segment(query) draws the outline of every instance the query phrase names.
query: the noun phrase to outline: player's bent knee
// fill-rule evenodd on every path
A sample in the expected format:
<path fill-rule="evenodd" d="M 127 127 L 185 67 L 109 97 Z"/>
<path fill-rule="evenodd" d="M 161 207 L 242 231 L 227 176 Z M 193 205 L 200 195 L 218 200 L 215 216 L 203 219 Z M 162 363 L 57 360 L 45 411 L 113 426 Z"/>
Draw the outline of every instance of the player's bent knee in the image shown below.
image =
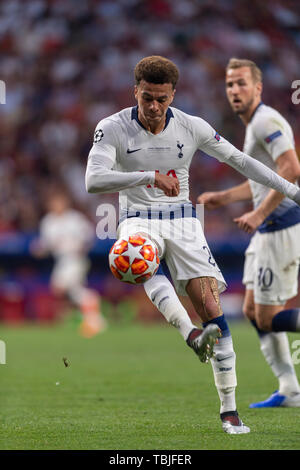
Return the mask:
<path fill-rule="evenodd" d="M 212 277 L 201 277 L 190 280 L 187 285 L 186 290 L 194 306 L 196 311 L 201 318 L 203 322 L 209 321 L 223 314 L 222 313 L 219 297 L 217 280 Z"/>
<path fill-rule="evenodd" d="M 256 321 L 256 323 L 259 329 L 263 331 L 271 331 L 272 327 L 272 318 L 264 315 L 264 316 L 257 315 L 255 319 Z"/>

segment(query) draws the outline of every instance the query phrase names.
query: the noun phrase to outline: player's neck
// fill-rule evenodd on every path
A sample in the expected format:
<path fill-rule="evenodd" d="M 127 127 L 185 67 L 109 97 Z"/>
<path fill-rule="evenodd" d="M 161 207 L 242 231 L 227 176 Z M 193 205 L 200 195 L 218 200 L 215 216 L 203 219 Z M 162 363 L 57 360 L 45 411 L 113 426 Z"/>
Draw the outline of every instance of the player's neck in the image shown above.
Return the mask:
<path fill-rule="evenodd" d="M 240 115 L 240 117 L 245 126 L 246 126 L 249 124 L 253 117 L 258 107 L 260 106 L 261 102 L 261 98 L 258 99 L 253 102 L 253 103 L 246 112 Z"/>
<path fill-rule="evenodd" d="M 153 134 L 158 134 L 164 130 L 166 121 L 166 116 L 160 121 L 156 123 L 157 122 L 150 122 L 145 119 L 139 112 L 138 114 L 138 118 L 139 120 L 148 132 L 150 132 Z"/>

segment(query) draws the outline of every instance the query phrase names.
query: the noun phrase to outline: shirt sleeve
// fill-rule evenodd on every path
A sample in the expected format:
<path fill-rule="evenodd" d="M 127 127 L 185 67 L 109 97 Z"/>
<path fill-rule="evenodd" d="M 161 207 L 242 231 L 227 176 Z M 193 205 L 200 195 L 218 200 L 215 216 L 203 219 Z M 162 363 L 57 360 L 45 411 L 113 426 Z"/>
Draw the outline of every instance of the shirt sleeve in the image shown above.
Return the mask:
<path fill-rule="evenodd" d="M 253 131 L 257 140 L 262 146 L 267 153 L 271 156 L 274 161 L 281 155 L 285 152 L 291 149 L 294 149 L 294 142 L 292 141 L 279 117 L 265 116 L 255 120 L 253 124 Z"/>
<path fill-rule="evenodd" d="M 155 180 L 155 172 L 151 171 L 141 172 L 123 172 L 112 169 L 116 162 L 116 158 L 119 145 L 118 132 L 120 132 L 119 125 L 110 120 L 106 120 L 100 121 L 95 130 L 93 145 L 89 153 L 85 178 L 86 188 L 89 193 L 111 193 L 118 192 L 125 189 L 142 185 L 153 184 Z"/>
<path fill-rule="evenodd" d="M 265 165 L 248 155 L 240 151 L 222 137 L 207 123 L 203 121 L 200 126 L 198 134 L 199 142 L 199 148 L 209 155 L 219 160 L 228 164 L 246 177 L 263 185 L 276 190 L 298 203 L 300 206 L 300 191 L 298 187 L 280 176 Z"/>
<path fill-rule="evenodd" d="M 198 149 L 215 158 L 222 162 L 227 162 L 228 158 L 231 156 L 234 151 L 235 147 L 225 139 L 219 135 L 213 127 L 201 118 L 194 118 L 195 128 L 194 126 L 195 137 L 197 144 Z"/>

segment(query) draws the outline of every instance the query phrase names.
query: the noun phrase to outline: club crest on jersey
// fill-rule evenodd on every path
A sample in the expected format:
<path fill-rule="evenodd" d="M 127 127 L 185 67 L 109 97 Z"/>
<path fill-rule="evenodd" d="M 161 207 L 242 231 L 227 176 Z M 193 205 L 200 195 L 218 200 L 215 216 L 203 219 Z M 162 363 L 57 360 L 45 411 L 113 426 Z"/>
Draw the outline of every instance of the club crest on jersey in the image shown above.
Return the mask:
<path fill-rule="evenodd" d="M 178 142 L 177 140 L 177 147 L 179 150 L 178 157 L 180 158 L 184 157 L 183 156 L 182 148 L 184 147 L 184 144 L 180 144 L 179 140 Z"/>
<path fill-rule="evenodd" d="M 94 136 L 94 143 L 97 143 L 101 141 L 104 135 L 103 131 L 101 130 L 103 129 L 99 129 L 95 131 Z"/>
<path fill-rule="evenodd" d="M 218 141 L 220 141 L 221 136 L 216 132 L 214 138 Z"/>

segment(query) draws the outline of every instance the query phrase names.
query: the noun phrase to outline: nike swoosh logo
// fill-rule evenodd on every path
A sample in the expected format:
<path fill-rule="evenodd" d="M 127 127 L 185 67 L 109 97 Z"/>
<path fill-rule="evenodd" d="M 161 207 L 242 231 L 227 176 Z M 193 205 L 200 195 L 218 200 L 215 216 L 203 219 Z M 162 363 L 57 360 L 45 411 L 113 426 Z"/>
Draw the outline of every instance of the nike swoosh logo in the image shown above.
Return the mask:
<path fill-rule="evenodd" d="M 138 149 L 131 150 L 127 149 L 127 154 L 133 153 L 138 151 L 142 149 L 140 148 Z"/>
<path fill-rule="evenodd" d="M 231 356 L 229 356 L 219 359 L 217 358 L 216 360 L 219 362 L 223 361 L 227 359 L 231 358 Z"/>

